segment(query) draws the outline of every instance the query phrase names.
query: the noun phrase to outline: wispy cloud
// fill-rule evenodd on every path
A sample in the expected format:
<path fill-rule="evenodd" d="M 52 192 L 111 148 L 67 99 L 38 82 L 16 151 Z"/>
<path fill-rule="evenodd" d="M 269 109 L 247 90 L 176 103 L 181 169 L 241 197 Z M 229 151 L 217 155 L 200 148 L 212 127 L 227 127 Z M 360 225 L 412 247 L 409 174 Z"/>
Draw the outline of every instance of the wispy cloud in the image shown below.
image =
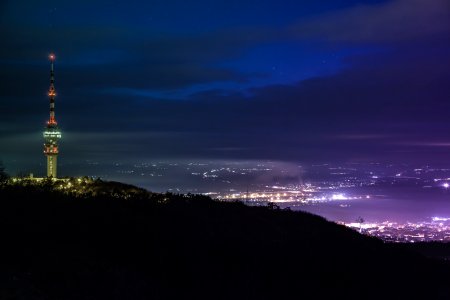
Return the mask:
<path fill-rule="evenodd" d="M 299 37 L 322 38 L 332 41 L 343 42 L 362 42 L 366 43 L 387 42 L 401 42 L 408 40 L 426 37 L 432 35 L 450 33 L 450 3 L 446 0 L 394 0 L 379 4 L 367 5 L 362 5 L 343 10 L 338 12 L 334 12 L 312 18 L 308 21 L 299 23 L 291 28 L 291 32 Z"/>

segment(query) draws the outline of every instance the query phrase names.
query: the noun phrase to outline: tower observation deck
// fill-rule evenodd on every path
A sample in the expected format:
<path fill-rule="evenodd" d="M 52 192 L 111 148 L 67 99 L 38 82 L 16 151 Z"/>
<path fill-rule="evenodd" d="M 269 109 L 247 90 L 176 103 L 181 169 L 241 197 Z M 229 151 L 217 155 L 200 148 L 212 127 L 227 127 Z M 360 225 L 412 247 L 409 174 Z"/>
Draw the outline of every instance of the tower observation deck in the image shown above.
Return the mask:
<path fill-rule="evenodd" d="M 50 78 L 50 85 L 48 93 L 50 104 L 50 116 L 44 131 L 43 134 L 45 142 L 44 145 L 44 153 L 47 159 L 47 177 L 57 178 L 57 159 L 59 152 L 58 141 L 61 137 L 61 133 L 57 125 L 55 117 L 55 100 L 56 92 L 54 84 L 55 83 L 54 76 L 54 67 L 55 55 L 50 53 L 49 58 L 51 63 Z"/>

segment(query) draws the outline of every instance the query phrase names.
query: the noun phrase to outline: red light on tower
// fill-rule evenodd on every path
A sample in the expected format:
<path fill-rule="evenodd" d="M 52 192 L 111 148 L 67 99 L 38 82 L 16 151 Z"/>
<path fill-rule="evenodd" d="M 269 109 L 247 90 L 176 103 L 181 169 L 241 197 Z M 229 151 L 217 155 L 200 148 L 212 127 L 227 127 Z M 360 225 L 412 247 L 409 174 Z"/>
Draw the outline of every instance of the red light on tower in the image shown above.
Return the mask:
<path fill-rule="evenodd" d="M 55 60 L 55 56 L 52 52 L 49 56 L 49 58 L 52 62 L 53 61 Z"/>

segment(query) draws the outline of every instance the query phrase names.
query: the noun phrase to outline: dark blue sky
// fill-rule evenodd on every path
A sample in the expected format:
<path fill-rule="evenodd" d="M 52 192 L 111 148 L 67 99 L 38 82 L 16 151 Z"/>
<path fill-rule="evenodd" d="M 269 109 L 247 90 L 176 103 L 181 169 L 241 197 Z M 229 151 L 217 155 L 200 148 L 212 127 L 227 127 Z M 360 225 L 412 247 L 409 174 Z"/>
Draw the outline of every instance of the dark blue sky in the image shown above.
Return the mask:
<path fill-rule="evenodd" d="M 48 52 L 56 52 L 56 115 L 63 132 L 61 147 L 61 162 L 74 163 L 98 159 L 125 161 L 144 159 L 267 159 L 312 162 L 340 161 L 447 162 L 450 157 L 450 3 L 446 0 L 337 1 L 135 1 L 0 1 L 0 36 L 3 44 L 0 50 L 0 157 L 12 171 L 30 162 L 43 161 L 41 132 L 48 114 Z"/>

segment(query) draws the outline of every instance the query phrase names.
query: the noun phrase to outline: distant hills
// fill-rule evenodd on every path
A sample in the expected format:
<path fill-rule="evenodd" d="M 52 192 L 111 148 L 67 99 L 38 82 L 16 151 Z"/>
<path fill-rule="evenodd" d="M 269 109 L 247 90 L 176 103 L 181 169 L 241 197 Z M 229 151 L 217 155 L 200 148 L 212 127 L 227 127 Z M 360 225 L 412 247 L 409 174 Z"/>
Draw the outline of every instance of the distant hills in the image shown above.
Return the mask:
<path fill-rule="evenodd" d="M 0 185 L 0 237 L 2 241 L 0 261 L 0 299 L 229 299 L 309 299 L 346 297 L 343 299 L 379 299 L 383 298 L 450 299 L 450 265 L 443 260 L 425 258 L 411 247 L 384 243 L 377 239 L 361 235 L 350 229 L 311 214 L 268 207 L 249 207 L 237 202 L 231 203 L 215 201 L 206 196 L 151 193 L 129 185 L 84 178 L 42 182 L 24 181 Z M 438 244 L 437 249 L 448 249 L 449 244 Z"/>

